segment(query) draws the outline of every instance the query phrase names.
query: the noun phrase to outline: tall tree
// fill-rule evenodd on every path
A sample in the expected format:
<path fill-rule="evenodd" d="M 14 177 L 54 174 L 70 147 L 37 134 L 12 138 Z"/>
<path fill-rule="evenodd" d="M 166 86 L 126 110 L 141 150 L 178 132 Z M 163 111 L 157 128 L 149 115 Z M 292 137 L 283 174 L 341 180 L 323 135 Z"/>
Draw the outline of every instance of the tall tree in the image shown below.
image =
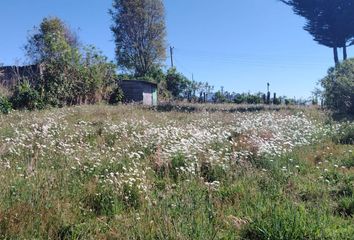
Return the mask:
<path fill-rule="evenodd" d="M 333 49 L 334 59 L 335 63 L 339 64 L 338 48 L 343 48 L 343 59 L 347 60 L 347 47 L 353 44 L 354 30 L 352 27 L 354 23 L 354 0 L 280 0 L 283 2 L 292 7 L 295 14 L 302 16 L 306 19 L 306 23 L 304 29 L 310 33 L 319 44 L 329 47 Z"/>
<path fill-rule="evenodd" d="M 118 65 L 124 69 L 132 71 L 138 77 L 146 75 L 155 68 L 160 66 L 166 57 L 166 49 L 165 38 L 166 34 L 164 5 L 162 0 L 113 0 L 113 7 L 110 11 L 113 22 L 111 29 L 115 37 L 116 51 L 116 58 Z"/>

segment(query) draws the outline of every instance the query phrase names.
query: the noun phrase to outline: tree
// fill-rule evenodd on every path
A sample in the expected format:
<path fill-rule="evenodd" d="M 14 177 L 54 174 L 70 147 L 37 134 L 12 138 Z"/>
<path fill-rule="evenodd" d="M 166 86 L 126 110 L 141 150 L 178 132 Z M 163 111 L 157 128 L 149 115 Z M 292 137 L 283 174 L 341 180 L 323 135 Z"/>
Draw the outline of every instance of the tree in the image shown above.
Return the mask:
<path fill-rule="evenodd" d="M 182 74 L 177 72 L 176 68 L 173 68 L 169 69 L 166 76 L 166 80 L 167 90 L 171 92 L 172 96 L 176 98 L 185 97 L 187 94 L 188 96 L 188 88 L 187 88 L 190 83 L 190 81 Z"/>
<path fill-rule="evenodd" d="M 330 1 L 326 0 L 280 0 L 284 3 L 292 7 L 295 14 L 302 16 L 306 19 L 306 23 L 304 29 L 310 33 L 319 44 L 332 48 L 333 50 L 335 64 L 339 64 L 338 48 L 343 48 L 343 59 L 347 60 L 347 47 L 353 44 L 354 31 L 351 26 L 354 24 L 354 0 L 332 0 Z"/>
<path fill-rule="evenodd" d="M 350 59 L 340 64 L 333 68 L 330 68 L 326 77 L 321 80 L 321 84 L 324 90 L 323 93 L 324 100 L 324 104 L 330 109 L 336 112 L 341 113 L 354 114 L 354 60 Z"/>
<path fill-rule="evenodd" d="M 43 19 L 39 27 L 35 27 L 33 32 L 28 36 L 28 42 L 25 46 L 26 55 L 30 59 L 32 63 L 37 64 L 42 63 L 49 60 L 54 58 L 58 58 L 72 49 L 79 49 L 79 43 L 77 35 L 60 19 L 57 17 L 50 17 Z"/>
<path fill-rule="evenodd" d="M 165 40 L 166 32 L 164 6 L 162 0 L 113 0 L 113 9 L 110 10 L 113 22 L 111 29 L 114 35 L 116 47 L 116 58 L 118 65 L 124 69 L 132 71 L 136 76 L 141 77 L 147 74 L 155 68 L 160 66 L 166 57 L 166 51 Z"/>
<path fill-rule="evenodd" d="M 104 99 L 108 100 L 110 93 L 115 86 L 115 80 L 116 76 L 115 71 L 116 67 L 114 64 L 107 61 L 107 57 L 103 56 L 102 53 L 92 46 L 87 46 L 81 52 L 77 50 L 73 50 L 63 54 L 60 58 L 52 59 L 45 64 L 43 80 L 39 87 L 46 102 L 52 105 L 60 105 L 58 106 L 68 105 L 94 103 L 98 102 Z"/>
<path fill-rule="evenodd" d="M 225 96 L 222 92 L 222 90 L 221 92 L 220 90 L 216 92 L 213 97 L 213 101 L 216 103 L 223 103 L 227 102 L 227 98 Z"/>
<path fill-rule="evenodd" d="M 92 46 L 82 47 L 79 45 L 76 35 L 70 31 L 68 26 L 64 24 L 64 22 L 58 18 L 44 18 L 36 32 L 30 35 L 25 49 L 28 55 L 32 60 L 34 64 L 41 64 L 42 73 L 37 79 L 33 87 L 39 94 L 44 103 L 56 106 L 71 105 L 85 103 L 95 103 L 103 98 L 108 100 L 110 91 L 114 88 L 115 72 L 116 66 L 108 61 L 106 57 Z"/>

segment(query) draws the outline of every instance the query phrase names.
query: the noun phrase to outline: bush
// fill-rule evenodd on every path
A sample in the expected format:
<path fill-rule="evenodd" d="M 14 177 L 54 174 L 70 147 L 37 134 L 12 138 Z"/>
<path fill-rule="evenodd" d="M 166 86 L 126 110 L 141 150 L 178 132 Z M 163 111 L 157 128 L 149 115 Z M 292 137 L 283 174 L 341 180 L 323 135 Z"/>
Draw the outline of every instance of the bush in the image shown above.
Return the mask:
<path fill-rule="evenodd" d="M 286 98 L 284 101 L 285 103 L 285 105 L 295 105 L 296 104 L 295 100 Z"/>
<path fill-rule="evenodd" d="M 30 82 L 24 81 L 26 82 L 19 83 L 15 88 L 13 94 L 10 99 L 12 106 L 16 109 L 26 109 L 31 110 L 38 109 L 42 109 L 44 106 L 43 102 L 39 95 L 39 93 L 28 83 Z"/>
<path fill-rule="evenodd" d="M 348 123 L 346 123 L 341 126 L 336 135 L 332 138 L 334 142 L 342 144 L 354 144 L 354 124 Z"/>
<path fill-rule="evenodd" d="M 339 113 L 354 114 L 354 80 L 354 58 L 349 60 L 345 61 L 334 68 L 329 68 L 328 74 L 325 78 L 321 80 L 321 84 L 324 89 L 323 95 L 325 100 L 324 103 L 327 107 L 335 112 Z"/>
<path fill-rule="evenodd" d="M 119 86 L 116 86 L 112 91 L 110 94 L 110 95 L 108 100 L 109 104 L 115 105 L 113 104 L 118 104 L 120 101 L 121 103 L 124 97 L 124 94 L 122 90 Z"/>
<path fill-rule="evenodd" d="M 166 77 L 166 89 L 171 93 L 174 98 L 179 98 L 187 88 L 189 83 L 189 80 L 182 74 L 178 72 L 177 71 L 175 68 L 172 68 L 168 70 Z"/>
<path fill-rule="evenodd" d="M 0 96 L 0 112 L 4 114 L 8 114 L 12 109 L 12 106 L 7 97 Z"/>

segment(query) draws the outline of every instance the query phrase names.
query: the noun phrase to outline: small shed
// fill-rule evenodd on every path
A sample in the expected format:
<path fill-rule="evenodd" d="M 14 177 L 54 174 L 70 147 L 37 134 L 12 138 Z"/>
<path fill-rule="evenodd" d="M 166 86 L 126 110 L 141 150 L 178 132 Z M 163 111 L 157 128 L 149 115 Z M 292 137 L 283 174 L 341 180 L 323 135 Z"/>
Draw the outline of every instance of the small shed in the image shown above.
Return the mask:
<path fill-rule="evenodd" d="M 123 80 L 119 82 L 124 95 L 124 101 L 127 102 L 139 102 L 144 104 L 145 105 L 156 106 L 158 102 L 157 95 L 157 84 L 146 81 L 138 80 Z"/>

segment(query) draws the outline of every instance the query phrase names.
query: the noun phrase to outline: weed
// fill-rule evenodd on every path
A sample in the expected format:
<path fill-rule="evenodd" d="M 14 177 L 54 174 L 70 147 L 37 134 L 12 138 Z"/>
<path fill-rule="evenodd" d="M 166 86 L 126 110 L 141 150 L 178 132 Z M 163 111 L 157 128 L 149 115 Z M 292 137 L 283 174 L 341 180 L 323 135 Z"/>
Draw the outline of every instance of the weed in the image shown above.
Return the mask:
<path fill-rule="evenodd" d="M 172 157 L 169 172 L 170 176 L 174 181 L 178 181 L 176 180 L 183 178 L 183 169 L 187 166 L 186 161 L 186 160 L 183 154 L 179 153 L 178 154 Z"/>
<path fill-rule="evenodd" d="M 343 216 L 349 217 L 354 215 L 354 198 L 352 197 L 345 197 L 341 199 L 340 199 L 338 203 L 338 208 L 337 206 L 336 212 Z"/>

